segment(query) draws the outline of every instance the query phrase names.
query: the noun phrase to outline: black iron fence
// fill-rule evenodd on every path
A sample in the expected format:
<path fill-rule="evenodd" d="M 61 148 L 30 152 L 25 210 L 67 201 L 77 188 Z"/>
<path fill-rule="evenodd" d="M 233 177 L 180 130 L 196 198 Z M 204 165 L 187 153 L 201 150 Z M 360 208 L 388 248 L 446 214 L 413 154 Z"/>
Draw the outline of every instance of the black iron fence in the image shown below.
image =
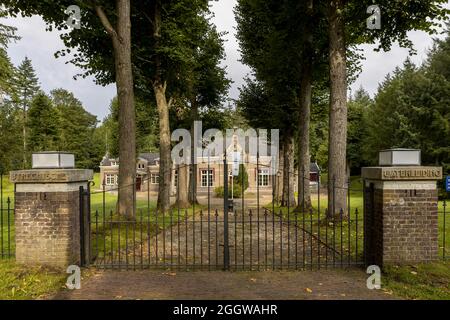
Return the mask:
<path fill-rule="evenodd" d="M 13 258 L 15 251 L 15 245 L 14 214 L 13 193 L 13 189 L 10 185 L 5 191 L 5 183 L 3 175 L 0 175 L 0 259 L 6 259 Z"/>
<path fill-rule="evenodd" d="M 450 254 L 449 250 L 450 246 L 450 232 L 449 221 L 450 217 L 449 216 L 448 202 L 445 198 L 443 201 L 439 203 L 438 214 L 439 241 L 440 245 L 440 250 L 439 250 L 443 260 L 450 260 Z"/>
<path fill-rule="evenodd" d="M 360 181 L 349 181 L 345 187 L 347 194 L 346 207 L 329 214 L 327 207 L 327 184 L 321 183 L 321 175 L 317 172 L 318 180 L 311 183 L 309 175 L 302 175 L 311 193 L 311 206 L 297 205 L 290 198 L 305 199 L 305 195 L 286 197 L 294 190 L 286 190 L 284 197 L 280 192 L 280 184 L 276 174 L 266 178 L 257 176 L 255 188 L 250 192 L 240 188 L 238 198 L 231 198 L 231 176 L 223 173 L 223 192 L 218 193 L 209 182 L 201 195 L 193 188 L 197 201 L 188 208 L 180 208 L 178 179 L 175 179 L 171 210 L 161 211 L 156 206 L 156 195 L 149 190 L 136 192 L 136 182 L 126 188 L 132 188 L 135 195 L 135 215 L 132 220 L 117 212 L 116 199 L 119 188 L 108 188 L 105 184 L 93 187 L 91 194 L 91 219 L 90 223 L 91 263 L 100 268 L 128 269 L 163 268 L 177 270 L 243 270 L 318 269 L 336 267 L 345 267 L 364 264 L 363 240 L 362 187 Z M 234 179 L 252 179 L 251 174 L 242 174 Z M 149 185 L 148 177 L 140 177 L 140 182 Z M 228 173 L 228 164 L 224 161 L 222 171 Z M 257 164 L 255 169 L 258 174 L 264 166 Z M 172 169 L 172 174 L 176 174 L 177 169 Z"/>
<path fill-rule="evenodd" d="M 80 206 L 85 209 L 81 213 L 90 224 L 83 239 L 85 251 L 89 251 L 90 255 L 86 262 L 101 268 L 131 269 L 160 268 L 179 270 L 268 270 L 289 269 L 293 270 L 344 267 L 364 264 L 364 224 L 362 186 L 359 179 L 349 181 L 346 189 L 348 198 L 347 207 L 332 215 L 328 215 L 327 190 L 328 186 L 319 172 L 317 182 L 311 183 L 311 207 L 296 206 L 289 200 L 283 204 L 278 179 L 274 176 L 270 177 L 271 187 L 263 189 L 258 182 L 253 193 L 241 191 L 239 199 L 228 197 L 216 192 L 215 187 L 209 184 L 202 194 L 193 193 L 199 201 L 188 208 L 181 208 L 177 199 L 179 195 L 179 185 L 175 183 L 171 209 L 164 212 L 156 208 L 156 195 L 148 189 L 138 192 L 135 185 L 127 187 L 133 188 L 135 196 L 135 217 L 131 220 L 117 212 L 117 188 L 107 190 L 105 185 L 92 187 L 89 197 L 83 197 L 83 201 L 89 204 Z M 13 258 L 15 253 L 14 202 L 14 187 L 1 175 L 0 187 L 0 259 Z M 449 259 L 450 236 L 448 200 L 439 201 L 438 215 L 439 227 L 439 256 L 445 260 Z M 302 177 L 309 182 L 309 176 Z M 230 195 L 230 191 L 226 190 L 225 194 Z"/>

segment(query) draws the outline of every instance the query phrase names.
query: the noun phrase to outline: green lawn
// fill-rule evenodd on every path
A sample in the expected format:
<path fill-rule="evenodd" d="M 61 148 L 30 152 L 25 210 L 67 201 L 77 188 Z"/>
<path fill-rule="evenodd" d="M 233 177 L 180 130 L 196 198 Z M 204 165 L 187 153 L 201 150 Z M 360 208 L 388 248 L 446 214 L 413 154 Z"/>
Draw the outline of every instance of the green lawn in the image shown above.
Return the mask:
<path fill-rule="evenodd" d="M 409 299 L 432 300 L 450 300 L 450 261 L 430 264 L 424 264 L 416 266 L 393 266 L 387 267 L 383 270 L 382 283 L 382 289 L 391 291 L 394 294 Z"/>
<path fill-rule="evenodd" d="M 64 272 L 51 270 L 40 267 L 26 267 L 17 265 L 13 260 L 0 260 L 0 300 L 25 300 L 38 298 L 44 295 L 56 293 L 64 287 L 67 276 Z"/>
<path fill-rule="evenodd" d="M 14 252 L 15 248 L 14 237 L 14 217 L 13 210 L 14 204 L 14 186 L 9 180 L 9 176 L 3 176 L 2 182 L 3 190 L 3 196 L 0 200 L 0 256 L 7 257 Z M 8 207 L 11 209 L 8 211 Z"/>

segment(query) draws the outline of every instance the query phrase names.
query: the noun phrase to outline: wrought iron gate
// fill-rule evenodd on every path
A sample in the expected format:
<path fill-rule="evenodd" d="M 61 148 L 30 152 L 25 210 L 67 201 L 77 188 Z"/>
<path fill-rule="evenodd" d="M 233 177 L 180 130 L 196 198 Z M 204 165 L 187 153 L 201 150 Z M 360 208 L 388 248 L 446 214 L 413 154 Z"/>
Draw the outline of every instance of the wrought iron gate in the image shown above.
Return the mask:
<path fill-rule="evenodd" d="M 169 211 L 164 212 L 156 209 L 149 187 L 147 192 L 136 192 L 136 183 L 130 185 L 135 195 L 135 217 L 130 219 L 117 212 L 115 197 L 118 189 L 109 189 L 103 184 L 100 190 L 89 192 L 90 198 L 82 197 L 84 203 L 91 202 L 89 206 L 81 205 L 84 222 L 89 215 L 90 238 L 85 238 L 90 244 L 81 247 L 89 249 L 86 262 L 100 268 L 133 270 L 138 269 L 159 268 L 173 270 L 276 270 L 285 269 L 294 270 L 339 267 L 364 264 L 363 259 L 362 216 L 359 208 L 351 208 L 350 203 L 351 190 L 349 185 L 349 199 L 347 208 L 336 215 L 328 215 L 320 201 L 324 202 L 324 189 L 319 180 L 313 188 L 314 205 L 309 209 L 299 208 L 295 210 L 288 202 L 286 206 L 281 207 L 278 202 L 276 177 L 272 177 L 272 186 L 269 197 L 269 203 L 264 203 L 258 181 L 255 196 L 242 192 L 239 199 L 230 199 L 229 175 L 223 174 L 223 197 L 213 196 L 210 183 L 202 205 L 194 204 L 189 209 L 177 207 L 179 192 L 178 182 L 176 188 L 175 203 Z M 224 160 L 222 172 L 228 172 L 228 164 Z M 302 175 L 304 180 L 309 182 L 309 176 Z"/>

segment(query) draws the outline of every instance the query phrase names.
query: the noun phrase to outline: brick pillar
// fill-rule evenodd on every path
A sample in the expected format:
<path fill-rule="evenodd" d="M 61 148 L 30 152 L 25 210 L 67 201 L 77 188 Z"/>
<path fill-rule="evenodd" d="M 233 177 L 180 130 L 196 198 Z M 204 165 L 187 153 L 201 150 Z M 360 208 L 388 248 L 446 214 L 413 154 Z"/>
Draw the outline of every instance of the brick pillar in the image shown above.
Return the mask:
<path fill-rule="evenodd" d="M 442 168 L 434 167 L 376 167 L 372 168 L 363 168 L 362 173 L 364 184 L 365 247 L 366 263 L 382 266 L 388 264 L 422 263 L 437 260 L 438 256 L 438 198 L 437 181 L 442 179 Z"/>
<path fill-rule="evenodd" d="M 65 268 L 72 264 L 78 264 L 80 260 L 80 199 L 79 190 L 80 186 L 87 188 L 88 181 L 92 179 L 94 173 L 90 170 L 66 169 L 44 169 L 42 170 L 31 170 L 15 171 L 10 174 L 11 181 L 15 183 L 15 205 L 16 261 L 21 264 L 32 265 L 43 265 L 61 268 Z"/>

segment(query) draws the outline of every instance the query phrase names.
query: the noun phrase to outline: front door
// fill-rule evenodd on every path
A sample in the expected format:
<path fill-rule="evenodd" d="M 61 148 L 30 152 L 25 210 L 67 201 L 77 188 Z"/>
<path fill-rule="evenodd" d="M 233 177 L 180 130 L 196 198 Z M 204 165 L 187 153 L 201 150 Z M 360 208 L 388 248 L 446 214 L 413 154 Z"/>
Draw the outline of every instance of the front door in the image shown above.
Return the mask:
<path fill-rule="evenodd" d="M 141 176 L 137 176 L 136 179 L 136 190 L 137 192 L 141 191 L 142 178 Z"/>

